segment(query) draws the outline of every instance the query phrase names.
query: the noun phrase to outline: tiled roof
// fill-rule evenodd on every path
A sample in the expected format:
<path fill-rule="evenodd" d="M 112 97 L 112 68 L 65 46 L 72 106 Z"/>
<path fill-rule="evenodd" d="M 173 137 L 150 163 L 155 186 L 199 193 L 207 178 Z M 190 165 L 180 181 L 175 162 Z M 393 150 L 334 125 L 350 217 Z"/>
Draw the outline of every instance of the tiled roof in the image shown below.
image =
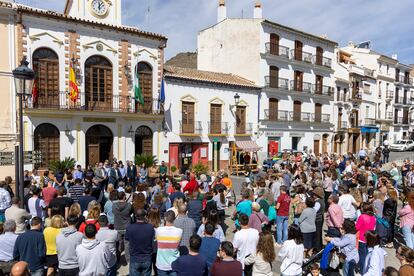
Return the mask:
<path fill-rule="evenodd" d="M 194 69 L 170 66 L 166 65 L 164 68 L 164 76 L 168 77 L 189 80 L 207 82 L 211 83 L 227 85 L 245 87 L 259 89 L 253 82 L 242 77 L 232 74 L 221 73 Z"/>
<path fill-rule="evenodd" d="M 135 34 L 154 39 L 166 41 L 168 39 L 164 36 L 159 34 L 143 31 L 138 29 L 134 27 L 126 26 L 121 26 L 92 21 L 92 20 L 83 19 L 74 17 L 57 12 L 48 10 L 39 9 L 23 5 L 8 3 L 9 2 L 0 1 L 0 7 L 13 8 L 22 13 L 32 14 L 36 16 L 40 16 L 44 17 L 64 20 L 76 23 L 84 23 L 82 24 L 98 27 Z"/>

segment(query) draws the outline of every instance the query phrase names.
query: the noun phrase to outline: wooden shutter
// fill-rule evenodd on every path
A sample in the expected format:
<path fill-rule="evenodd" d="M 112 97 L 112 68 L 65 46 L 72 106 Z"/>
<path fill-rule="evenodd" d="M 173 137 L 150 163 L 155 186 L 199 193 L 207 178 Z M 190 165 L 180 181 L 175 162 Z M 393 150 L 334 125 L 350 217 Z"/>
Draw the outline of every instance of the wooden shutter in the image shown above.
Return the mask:
<path fill-rule="evenodd" d="M 112 68 L 104 66 L 96 65 L 91 65 L 88 71 L 89 76 L 87 76 L 85 81 L 86 85 L 86 93 L 88 105 L 88 110 L 97 110 L 112 111 L 112 84 L 113 86 L 112 77 Z"/>
<path fill-rule="evenodd" d="M 323 84 L 323 77 L 319 75 L 316 75 L 315 89 L 316 94 L 322 94 Z"/>
<path fill-rule="evenodd" d="M 302 60 L 302 55 L 303 47 L 303 43 L 300 41 L 296 40 L 295 43 L 295 60 L 303 61 Z"/>
<path fill-rule="evenodd" d="M 142 90 L 144 101 L 144 107 L 142 107 L 142 105 L 138 106 L 138 110 L 139 109 L 146 113 L 151 113 L 152 109 L 152 99 L 153 95 L 152 86 L 153 86 L 152 79 L 152 71 L 150 72 L 144 71 L 146 72 L 139 72 L 139 78 L 140 86 Z"/>
<path fill-rule="evenodd" d="M 296 91 L 303 91 L 303 72 L 297 71 L 296 70 L 294 74 L 295 76 L 294 83 L 294 87 Z"/>
<path fill-rule="evenodd" d="M 270 66 L 269 71 L 269 87 L 276 88 L 278 88 L 278 84 L 279 68 L 275 66 Z"/>
<path fill-rule="evenodd" d="M 50 59 L 41 59 L 36 61 L 36 66 L 34 66 L 34 70 L 37 74 L 36 80 L 39 94 L 38 99 L 38 107 L 59 107 L 59 64 L 58 60 Z"/>
<path fill-rule="evenodd" d="M 317 47 L 316 50 L 316 58 L 315 62 L 317 65 L 321 65 L 322 67 L 323 57 L 323 52 L 324 52 L 322 48 L 321 47 Z"/>
<path fill-rule="evenodd" d="M 210 107 L 210 133 L 213 134 L 221 134 L 221 117 L 222 105 L 218 104 L 211 104 Z"/>
<path fill-rule="evenodd" d="M 279 36 L 277 34 L 271 33 L 270 36 L 270 54 L 275 55 L 279 55 Z"/>
<path fill-rule="evenodd" d="M 188 102 L 183 102 L 182 105 L 182 133 L 194 133 L 194 103 Z"/>
<path fill-rule="evenodd" d="M 320 155 L 320 140 L 314 140 L 314 154 L 318 155 L 319 153 Z"/>
<path fill-rule="evenodd" d="M 293 118 L 294 121 L 301 121 L 301 104 L 303 104 L 299 101 L 294 101 L 294 105 Z"/>
<path fill-rule="evenodd" d="M 315 122 L 321 122 L 322 110 L 322 105 L 318 103 L 315 103 Z"/>
<path fill-rule="evenodd" d="M 278 99 L 272 98 L 270 98 L 269 101 L 269 120 L 278 120 Z"/>
<path fill-rule="evenodd" d="M 246 132 L 246 107 L 241 106 L 237 106 L 236 111 L 236 133 L 239 134 L 245 134 Z"/>

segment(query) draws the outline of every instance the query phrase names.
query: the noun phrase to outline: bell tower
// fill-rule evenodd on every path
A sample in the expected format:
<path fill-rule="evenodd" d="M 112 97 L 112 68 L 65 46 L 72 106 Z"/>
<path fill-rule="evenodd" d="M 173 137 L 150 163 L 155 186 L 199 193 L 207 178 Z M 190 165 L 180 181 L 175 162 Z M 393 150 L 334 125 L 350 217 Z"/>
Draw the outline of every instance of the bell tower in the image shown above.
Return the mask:
<path fill-rule="evenodd" d="M 65 4 L 64 14 L 67 15 L 78 18 L 115 25 L 122 25 L 121 16 L 122 12 L 121 11 L 122 6 L 121 5 L 122 0 L 66 0 L 66 6 Z"/>

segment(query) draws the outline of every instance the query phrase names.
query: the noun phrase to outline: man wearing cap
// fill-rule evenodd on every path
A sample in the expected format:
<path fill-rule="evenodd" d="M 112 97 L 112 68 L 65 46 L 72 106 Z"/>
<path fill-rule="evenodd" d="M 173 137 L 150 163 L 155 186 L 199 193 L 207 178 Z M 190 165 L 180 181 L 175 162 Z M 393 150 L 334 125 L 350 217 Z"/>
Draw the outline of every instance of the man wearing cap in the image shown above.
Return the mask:
<path fill-rule="evenodd" d="M 324 218 L 325 207 L 324 196 L 324 192 L 322 187 L 316 187 L 312 192 L 314 200 L 315 200 L 315 204 L 314 208 L 316 212 L 316 218 L 315 222 L 316 228 L 316 233 L 314 236 L 314 244 L 316 252 L 320 251 L 322 248 L 322 233 Z"/>

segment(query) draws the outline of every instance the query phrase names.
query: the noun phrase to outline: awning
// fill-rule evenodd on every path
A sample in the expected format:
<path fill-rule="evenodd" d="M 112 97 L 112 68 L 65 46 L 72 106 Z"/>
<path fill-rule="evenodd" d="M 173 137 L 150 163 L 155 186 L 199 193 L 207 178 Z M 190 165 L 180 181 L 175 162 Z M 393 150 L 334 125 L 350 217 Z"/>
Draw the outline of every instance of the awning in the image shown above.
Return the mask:
<path fill-rule="evenodd" d="M 261 150 L 263 148 L 259 146 L 258 146 L 256 142 L 251 140 L 246 140 L 248 141 L 236 141 L 236 146 L 244 151 L 249 152 L 256 152 Z"/>
<path fill-rule="evenodd" d="M 361 133 L 376 133 L 380 131 L 378 127 L 361 127 Z"/>

